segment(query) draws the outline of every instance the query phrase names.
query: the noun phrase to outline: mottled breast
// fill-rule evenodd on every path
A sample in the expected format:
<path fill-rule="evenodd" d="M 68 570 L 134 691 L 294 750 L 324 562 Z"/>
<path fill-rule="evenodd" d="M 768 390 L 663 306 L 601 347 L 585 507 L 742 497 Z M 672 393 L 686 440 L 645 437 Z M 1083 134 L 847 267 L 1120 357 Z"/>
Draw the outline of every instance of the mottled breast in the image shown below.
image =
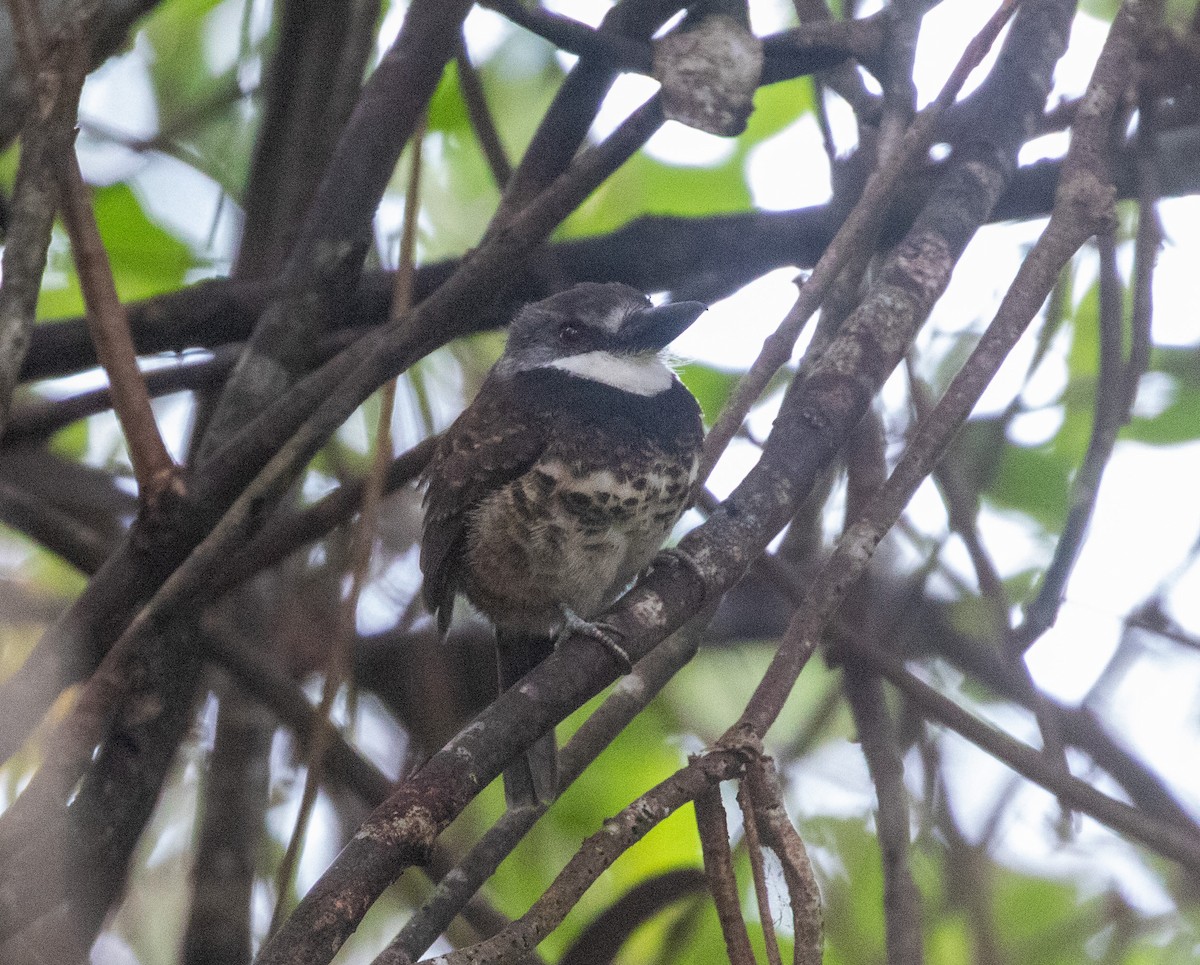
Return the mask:
<path fill-rule="evenodd" d="M 583 379 L 554 372 L 550 381 L 556 406 L 552 436 L 542 456 L 530 469 L 482 501 L 473 515 L 467 549 L 468 560 L 463 587 L 471 601 L 496 622 L 538 632 L 553 632 L 561 620 L 561 604 L 587 620 L 602 611 L 651 560 L 686 506 L 695 475 L 702 435 L 698 406 L 684 387 L 677 382 L 660 396 L 638 397 Z"/>

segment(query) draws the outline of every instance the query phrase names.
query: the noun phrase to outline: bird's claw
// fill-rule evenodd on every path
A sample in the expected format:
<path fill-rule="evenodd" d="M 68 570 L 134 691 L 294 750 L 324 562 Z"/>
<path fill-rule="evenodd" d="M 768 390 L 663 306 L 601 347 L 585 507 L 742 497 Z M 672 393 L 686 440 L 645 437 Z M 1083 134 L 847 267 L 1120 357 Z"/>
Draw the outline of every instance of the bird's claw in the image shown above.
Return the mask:
<path fill-rule="evenodd" d="M 611 654 L 618 664 L 623 674 L 632 672 L 633 664 L 629 655 L 619 642 L 623 635 L 618 629 L 610 624 L 584 620 L 568 608 L 563 607 L 564 625 L 555 643 L 556 648 L 574 633 L 579 633 L 599 643 Z"/>

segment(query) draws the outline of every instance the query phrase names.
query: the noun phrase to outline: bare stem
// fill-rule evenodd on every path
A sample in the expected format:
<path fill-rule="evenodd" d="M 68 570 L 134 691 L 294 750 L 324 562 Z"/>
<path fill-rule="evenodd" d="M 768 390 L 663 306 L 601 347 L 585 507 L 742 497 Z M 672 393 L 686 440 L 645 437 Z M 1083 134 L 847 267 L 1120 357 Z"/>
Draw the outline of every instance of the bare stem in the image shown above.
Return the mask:
<path fill-rule="evenodd" d="M 705 869 L 731 965 L 756 965 L 746 926 L 741 913 L 739 890 L 735 875 L 728 833 L 727 816 L 721 798 L 719 786 L 714 785 L 704 789 L 694 800 L 696 824 L 700 839 Z"/>
<path fill-rule="evenodd" d="M 146 387 L 139 368 L 125 310 L 118 297 L 107 255 L 73 148 L 48 159 L 53 165 L 63 219 L 66 226 L 87 311 L 88 326 L 96 354 L 109 379 L 115 412 L 121 425 L 144 504 L 152 504 L 166 488 L 180 486 L 176 468 L 158 430 Z M 84 74 L 88 68 L 87 29 L 89 10 L 85 7 L 76 20 L 61 27 L 49 49 L 40 32 L 37 12 L 30 0 L 8 0 L 13 27 L 30 69 L 30 82 L 36 87 L 40 80 L 34 67 L 49 52 L 50 69 L 58 74 L 50 82 L 62 99 L 54 113 L 73 124 Z"/>

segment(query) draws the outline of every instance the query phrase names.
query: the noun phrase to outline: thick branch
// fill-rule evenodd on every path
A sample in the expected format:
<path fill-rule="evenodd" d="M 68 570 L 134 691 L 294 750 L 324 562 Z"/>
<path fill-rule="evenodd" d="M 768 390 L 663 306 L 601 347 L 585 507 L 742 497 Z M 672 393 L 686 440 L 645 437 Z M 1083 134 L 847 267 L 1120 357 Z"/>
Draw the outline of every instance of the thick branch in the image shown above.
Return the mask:
<path fill-rule="evenodd" d="M 607 235 L 553 243 L 542 248 L 510 282 L 509 296 L 500 306 L 484 306 L 463 332 L 496 328 L 506 322 L 514 304 L 535 300 L 548 294 L 545 278 L 557 278 L 564 284 L 587 280 L 621 281 L 647 292 L 671 291 L 678 297 L 722 297 L 779 266 L 813 267 L 844 217 L 832 204 L 784 212 L 756 212 L 695 218 L 647 215 Z M 271 284 L 224 280 L 206 281 L 180 291 L 129 305 L 130 323 L 139 352 L 147 353 L 217 346 L 246 339 L 256 319 L 278 291 Z M 36 326 L 21 378 L 31 380 L 67 374 L 95 365 L 82 318 Z M 1062 165 L 1060 161 L 1043 161 L 1021 169 L 987 218 L 991 222 L 1044 216 L 1051 211 Z M 1200 169 L 1193 163 L 1195 130 L 1161 134 L 1161 188 L 1163 198 L 1200 192 Z M 391 276 L 368 272 L 343 305 L 337 323 L 347 328 L 378 325 L 386 319 Z M 882 237 L 893 244 L 910 223 L 934 182 L 944 176 L 948 161 L 919 172 L 887 221 Z M 459 261 L 431 263 L 416 270 L 415 300 L 423 300 L 461 265 Z M 1118 198 L 1133 197 L 1137 189 L 1130 152 L 1121 152 L 1114 160 Z"/>

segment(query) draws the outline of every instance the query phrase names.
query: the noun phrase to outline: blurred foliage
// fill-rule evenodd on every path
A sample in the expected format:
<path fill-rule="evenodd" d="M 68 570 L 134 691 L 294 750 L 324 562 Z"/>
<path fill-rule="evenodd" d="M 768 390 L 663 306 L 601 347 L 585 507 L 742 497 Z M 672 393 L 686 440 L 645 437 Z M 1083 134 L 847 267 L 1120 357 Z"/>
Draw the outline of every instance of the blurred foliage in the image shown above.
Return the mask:
<path fill-rule="evenodd" d="M 1177 26 L 1182 26 L 1193 16 L 1198 4 L 1197 0 L 1166 0 L 1165 6 L 1167 23 Z M 1111 22 L 1120 6 L 1120 0 L 1084 0 L 1080 5 L 1081 10 L 1105 22 Z"/>
<path fill-rule="evenodd" d="M 241 197 L 255 135 L 254 112 L 242 110 L 243 75 L 257 75 L 266 52 L 251 42 L 246 28 L 251 8 L 237 0 L 178 0 L 158 6 L 145 20 L 141 34 L 149 48 L 147 59 L 160 128 L 171 150 L 196 169 L 213 178 L 234 198 Z"/>
<path fill-rule="evenodd" d="M 93 205 L 99 230 L 108 252 L 118 295 L 124 300 L 136 300 L 178 289 L 183 283 L 186 272 L 195 262 L 188 246 L 148 218 L 133 191 L 127 185 L 118 184 L 94 190 Z M 48 261 L 46 282 L 39 298 L 39 317 L 48 320 L 79 315 L 84 311 L 83 299 L 65 235 L 56 232 Z"/>

